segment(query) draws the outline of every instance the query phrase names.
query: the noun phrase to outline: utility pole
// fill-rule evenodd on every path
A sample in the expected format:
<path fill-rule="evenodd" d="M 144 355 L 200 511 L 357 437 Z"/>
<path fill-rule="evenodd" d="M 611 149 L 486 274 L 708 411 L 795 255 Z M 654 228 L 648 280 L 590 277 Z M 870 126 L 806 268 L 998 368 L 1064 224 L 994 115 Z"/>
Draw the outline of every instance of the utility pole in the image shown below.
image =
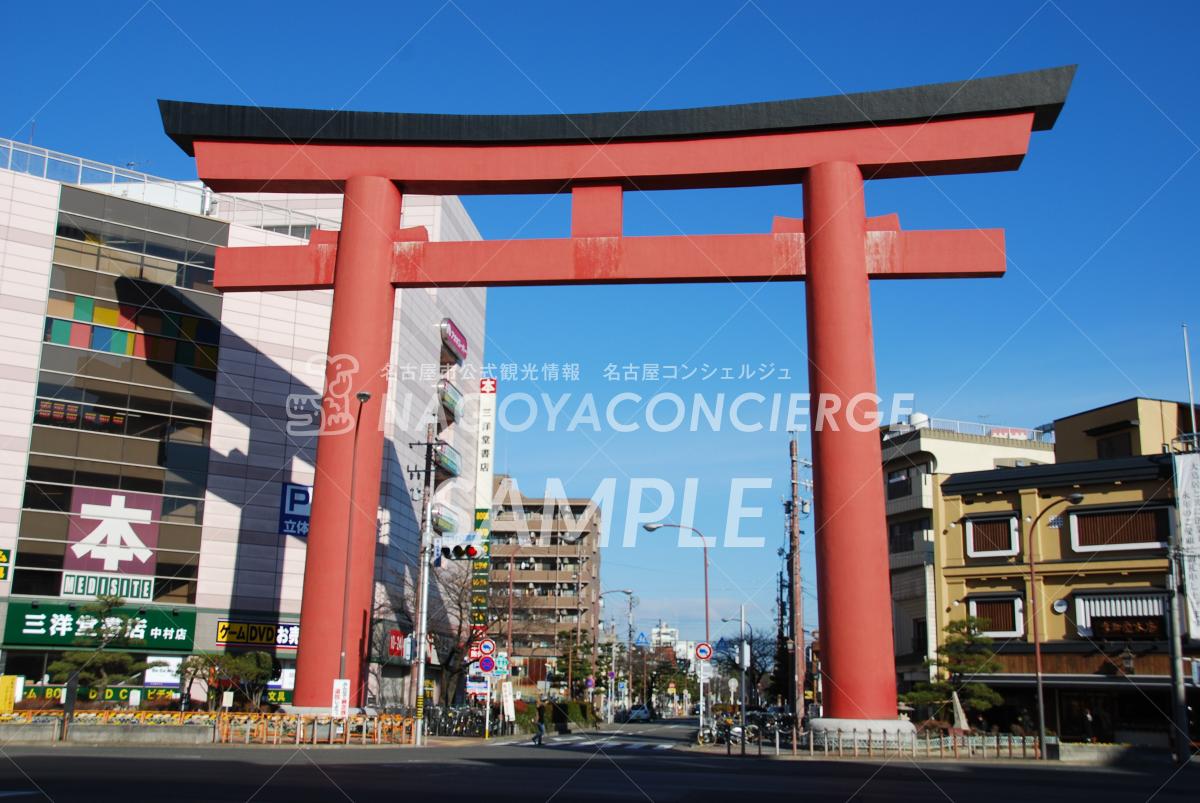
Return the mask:
<path fill-rule="evenodd" d="M 414 640 L 414 654 L 413 659 L 416 663 L 416 682 L 413 696 L 414 708 L 419 712 L 414 730 L 414 744 L 419 747 L 424 741 L 424 706 L 423 702 L 428 635 L 427 624 L 428 590 L 432 551 L 432 499 L 434 488 L 433 454 L 436 443 L 434 423 L 427 426 L 425 443 L 410 444 L 416 446 L 425 445 L 425 462 L 423 475 L 422 523 L 418 564 L 418 599 L 416 615 L 417 628 Z"/>
<path fill-rule="evenodd" d="M 804 709 L 804 666 L 805 644 L 803 624 L 802 582 L 800 548 L 800 523 L 801 505 L 799 494 L 799 466 L 797 435 L 793 432 L 789 447 L 791 469 L 790 552 L 789 558 L 790 566 L 791 627 L 794 646 L 793 661 L 793 686 L 794 692 L 793 707 L 794 717 L 793 744 L 796 743 Z"/>

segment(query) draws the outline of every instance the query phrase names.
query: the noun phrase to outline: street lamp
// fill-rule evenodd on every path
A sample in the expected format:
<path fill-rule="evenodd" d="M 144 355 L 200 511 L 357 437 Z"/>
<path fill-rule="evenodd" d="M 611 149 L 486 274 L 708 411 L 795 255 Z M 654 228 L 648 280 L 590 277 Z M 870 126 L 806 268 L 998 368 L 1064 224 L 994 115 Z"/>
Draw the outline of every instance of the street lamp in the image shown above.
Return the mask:
<path fill-rule="evenodd" d="M 612 594 L 623 594 L 627 596 L 628 635 L 630 642 L 632 639 L 632 631 L 633 627 L 632 612 L 634 598 L 632 589 L 616 589 L 599 593 L 598 598 L 602 604 L 603 597 Z M 617 673 L 616 658 L 616 628 L 614 620 L 614 626 L 611 661 L 613 677 L 612 681 L 615 686 Z M 610 722 L 614 719 L 613 703 L 615 699 L 615 689 L 609 688 L 609 716 Z M 632 681 L 632 667 L 631 646 L 627 646 L 627 657 L 629 665 L 629 676 Z"/>
<path fill-rule="evenodd" d="M 653 532 L 664 527 L 688 530 L 699 536 L 703 547 L 704 571 L 705 625 L 705 641 L 710 642 L 709 615 L 709 593 L 707 540 L 703 533 L 690 526 L 662 522 L 664 523 L 647 523 L 643 525 L 646 532 Z"/>
<path fill-rule="evenodd" d="M 358 404 L 356 411 L 354 425 L 348 513 L 347 525 L 343 596 L 343 614 L 341 626 L 341 648 L 339 666 L 339 678 L 344 679 L 346 675 L 346 641 L 348 629 L 350 586 L 350 571 L 352 552 L 352 532 L 355 502 L 356 458 L 358 441 L 359 421 L 363 405 L 370 400 L 371 394 L 366 391 L 360 391 L 355 394 Z"/>
<path fill-rule="evenodd" d="M 644 529 L 648 532 L 653 532 L 664 527 L 689 530 L 700 537 L 703 550 L 704 591 L 705 613 L 705 642 L 711 644 L 709 606 L 709 593 L 707 539 L 699 530 L 689 526 L 663 522 L 661 523 L 644 523 Z M 703 733 L 705 704 L 704 697 L 704 667 L 703 662 L 698 667 L 700 700 L 699 705 L 699 729 Z"/>
<path fill-rule="evenodd" d="M 745 631 L 748 626 L 745 619 L 744 603 L 740 608 L 739 627 L 739 653 L 738 660 L 741 670 L 740 718 L 742 731 L 741 752 L 745 754 L 747 736 L 746 721 L 746 677 L 751 649 L 746 647 Z M 723 618 L 722 622 L 736 621 L 732 618 Z M 753 629 L 751 625 L 751 639 L 753 639 Z"/>
<path fill-rule="evenodd" d="M 1048 504 L 1034 519 L 1026 518 L 1029 523 L 1028 541 L 1030 617 L 1035 656 L 1036 690 L 1039 737 L 1038 743 L 1040 760 L 1046 760 L 1046 740 L 1043 675 L 1039 618 L 1040 598 L 1036 589 L 1036 573 L 1037 559 L 1035 534 L 1038 521 L 1048 512 L 1056 506 L 1062 504 L 1078 505 L 1084 500 L 1083 494 L 1077 492 Z"/>

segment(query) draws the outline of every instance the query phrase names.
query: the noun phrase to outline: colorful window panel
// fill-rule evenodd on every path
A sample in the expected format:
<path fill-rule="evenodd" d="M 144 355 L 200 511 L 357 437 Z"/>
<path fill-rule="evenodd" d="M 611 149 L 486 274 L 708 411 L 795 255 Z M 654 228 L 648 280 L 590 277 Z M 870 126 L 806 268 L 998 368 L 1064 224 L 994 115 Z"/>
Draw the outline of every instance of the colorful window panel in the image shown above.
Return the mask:
<path fill-rule="evenodd" d="M 47 309 L 47 320 L 44 338 L 47 342 L 193 367 L 205 370 L 216 370 L 220 327 L 216 321 L 159 310 L 140 310 L 132 306 L 63 293 L 55 291 L 51 293 Z"/>

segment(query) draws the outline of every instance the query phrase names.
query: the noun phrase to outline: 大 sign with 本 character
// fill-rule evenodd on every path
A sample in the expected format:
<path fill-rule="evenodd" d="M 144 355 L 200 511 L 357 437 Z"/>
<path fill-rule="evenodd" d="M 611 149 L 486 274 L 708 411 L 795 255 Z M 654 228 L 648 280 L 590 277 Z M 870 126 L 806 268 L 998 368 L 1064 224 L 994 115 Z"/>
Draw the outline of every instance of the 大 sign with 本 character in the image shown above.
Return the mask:
<path fill-rule="evenodd" d="M 67 546 L 62 567 L 69 571 L 98 572 L 154 575 L 159 522 L 163 497 L 119 491 L 87 488 L 74 488 L 72 494 Z"/>
<path fill-rule="evenodd" d="M 229 620 L 219 620 L 217 624 L 216 644 L 222 646 L 239 646 L 272 647 L 278 649 L 297 649 L 300 627 L 298 623 L 260 622 Z"/>
<path fill-rule="evenodd" d="M 154 650 L 189 651 L 193 648 L 196 615 L 194 611 L 156 608 L 119 608 L 103 619 L 80 609 L 58 604 L 14 602 L 9 603 L 6 619 L 4 645 L 41 646 L 64 648 L 95 646 L 106 640 L 120 645 Z"/>

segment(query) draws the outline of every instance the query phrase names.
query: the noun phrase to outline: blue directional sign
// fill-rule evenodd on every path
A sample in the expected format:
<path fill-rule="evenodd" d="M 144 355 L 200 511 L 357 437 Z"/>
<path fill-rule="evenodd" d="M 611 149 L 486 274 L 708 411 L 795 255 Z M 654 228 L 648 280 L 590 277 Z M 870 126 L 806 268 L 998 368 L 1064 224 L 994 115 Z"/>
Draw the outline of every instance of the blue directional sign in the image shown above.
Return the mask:
<path fill-rule="evenodd" d="M 639 632 L 639 633 L 635 641 L 635 646 L 644 648 L 649 646 L 649 641 L 644 632 Z"/>

